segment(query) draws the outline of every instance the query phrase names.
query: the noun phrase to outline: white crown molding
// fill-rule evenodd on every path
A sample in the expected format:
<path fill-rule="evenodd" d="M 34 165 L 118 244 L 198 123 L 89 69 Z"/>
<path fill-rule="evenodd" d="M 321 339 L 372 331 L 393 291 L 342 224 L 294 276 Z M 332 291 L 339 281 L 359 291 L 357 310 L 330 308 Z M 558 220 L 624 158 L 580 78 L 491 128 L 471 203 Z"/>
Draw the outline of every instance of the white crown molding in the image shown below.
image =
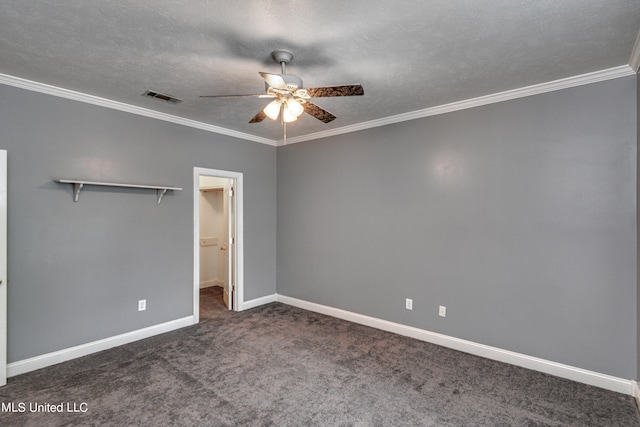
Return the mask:
<path fill-rule="evenodd" d="M 287 138 L 287 145 L 296 143 L 339 135 L 402 122 L 452 112 L 471 108 L 505 101 L 559 90 L 627 76 L 634 75 L 635 71 L 627 65 L 617 67 L 553 81 L 506 91 L 415 111 L 351 125 L 297 137 Z M 278 140 L 277 146 L 284 145 L 284 140 Z"/>
<path fill-rule="evenodd" d="M 630 57 L 629 64 L 630 68 L 635 72 L 638 73 L 640 69 L 640 32 L 639 32 L 637 37 Z"/>
<path fill-rule="evenodd" d="M 564 378 L 632 396 L 636 396 L 636 391 L 634 381 L 616 377 L 531 356 L 441 334 L 344 310 L 277 294 L 277 301 L 285 304 L 349 321 L 378 329 L 461 351 L 467 353 Z"/>
<path fill-rule="evenodd" d="M 275 146 L 277 141 L 245 133 L 176 116 L 128 104 L 49 85 L 24 79 L 10 75 L 0 74 L 0 84 L 16 87 L 46 94 L 77 101 L 143 116 L 207 131 L 256 142 Z"/>
<path fill-rule="evenodd" d="M 640 33 L 631 57 L 630 64 L 530 86 L 437 106 L 342 127 L 291 138 L 287 138 L 287 145 L 307 141 L 329 137 L 432 116 L 505 101 L 613 79 L 634 75 L 640 67 Z M 0 74 L 0 83 L 29 90 L 131 113 L 216 133 L 274 146 L 280 146 L 285 145 L 283 139 L 278 141 L 188 119 L 86 94 L 52 86 L 8 75 Z"/>

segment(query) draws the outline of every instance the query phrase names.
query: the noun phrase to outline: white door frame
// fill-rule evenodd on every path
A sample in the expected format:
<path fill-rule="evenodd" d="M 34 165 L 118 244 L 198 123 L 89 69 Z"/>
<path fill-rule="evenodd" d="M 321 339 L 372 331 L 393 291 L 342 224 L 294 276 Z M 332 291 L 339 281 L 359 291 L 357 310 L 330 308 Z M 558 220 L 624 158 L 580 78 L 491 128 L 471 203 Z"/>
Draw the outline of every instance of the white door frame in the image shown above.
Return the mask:
<path fill-rule="evenodd" d="M 6 385 L 7 375 L 7 272 L 7 150 L 0 150 L 0 386 Z"/>
<path fill-rule="evenodd" d="M 193 287 L 194 291 L 193 300 L 193 310 L 194 324 L 199 322 L 200 263 L 200 234 L 199 230 L 200 224 L 200 176 L 207 176 L 223 178 L 228 178 L 234 180 L 235 209 L 235 245 L 228 245 L 235 251 L 234 256 L 235 261 L 234 266 L 234 271 L 229 273 L 229 277 L 235 277 L 235 291 L 233 297 L 233 305 L 231 309 L 237 311 L 242 311 L 244 302 L 243 283 L 243 173 L 213 169 L 194 167 L 193 195 L 194 201 L 193 214 L 194 212 L 194 232 L 193 236 L 194 248 L 194 280 Z"/>

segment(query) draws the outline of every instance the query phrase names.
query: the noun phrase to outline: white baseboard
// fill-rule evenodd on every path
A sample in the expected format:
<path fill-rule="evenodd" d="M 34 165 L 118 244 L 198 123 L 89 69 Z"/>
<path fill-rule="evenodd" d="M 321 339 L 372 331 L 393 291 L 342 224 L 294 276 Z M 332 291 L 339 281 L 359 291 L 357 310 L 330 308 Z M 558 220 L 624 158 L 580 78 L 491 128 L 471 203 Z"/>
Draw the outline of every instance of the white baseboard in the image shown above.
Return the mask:
<path fill-rule="evenodd" d="M 246 310 L 277 301 L 277 294 L 273 294 L 243 302 L 238 310 L 241 311 Z"/>
<path fill-rule="evenodd" d="M 494 360 L 534 370 L 633 396 L 634 396 L 640 408 L 640 388 L 637 382 L 591 371 L 477 343 L 425 330 L 352 312 L 277 294 L 272 294 L 241 303 L 240 311 L 249 309 L 273 302 L 278 302 L 375 328 L 424 341 Z M 196 321 L 193 315 L 108 338 L 7 364 L 7 376 L 11 377 L 80 357 L 191 325 Z"/>
<path fill-rule="evenodd" d="M 196 323 L 195 316 L 188 316 L 183 318 L 119 335 L 61 350 L 7 364 L 7 377 L 11 377 L 77 358 L 104 350 L 136 341 L 191 325 Z M 239 311 L 246 310 L 276 301 L 276 294 L 272 294 L 242 303 Z"/>
<path fill-rule="evenodd" d="M 633 396 L 640 400 L 640 391 L 634 381 L 615 377 L 547 360 L 489 346 L 421 329 L 331 307 L 277 294 L 277 301 L 286 304 L 360 324 L 443 346 L 471 354 L 538 371 L 617 392 Z"/>
<path fill-rule="evenodd" d="M 224 287 L 224 283 L 222 280 L 218 279 L 212 279 L 208 280 L 202 281 L 198 284 L 200 289 L 216 286 Z"/>
<path fill-rule="evenodd" d="M 7 376 L 11 377 L 39 369 L 73 359 L 153 336 L 171 331 L 194 324 L 194 316 L 190 316 L 115 336 L 84 344 L 23 360 L 7 364 Z"/>

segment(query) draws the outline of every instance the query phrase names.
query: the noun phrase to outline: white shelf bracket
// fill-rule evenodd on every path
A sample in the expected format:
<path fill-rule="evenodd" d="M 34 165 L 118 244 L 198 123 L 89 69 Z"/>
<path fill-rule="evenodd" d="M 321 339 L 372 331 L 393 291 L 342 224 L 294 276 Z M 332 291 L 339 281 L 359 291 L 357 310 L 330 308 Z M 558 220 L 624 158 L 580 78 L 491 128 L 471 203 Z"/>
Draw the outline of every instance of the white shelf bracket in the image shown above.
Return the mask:
<path fill-rule="evenodd" d="M 162 188 L 164 189 L 157 189 L 157 204 L 160 205 L 162 198 L 167 191 L 167 188 Z"/>
<path fill-rule="evenodd" d="M 84 185 L 83 183 L 74 183 L 74 202 L 78 202 L 80 193 Z"/>

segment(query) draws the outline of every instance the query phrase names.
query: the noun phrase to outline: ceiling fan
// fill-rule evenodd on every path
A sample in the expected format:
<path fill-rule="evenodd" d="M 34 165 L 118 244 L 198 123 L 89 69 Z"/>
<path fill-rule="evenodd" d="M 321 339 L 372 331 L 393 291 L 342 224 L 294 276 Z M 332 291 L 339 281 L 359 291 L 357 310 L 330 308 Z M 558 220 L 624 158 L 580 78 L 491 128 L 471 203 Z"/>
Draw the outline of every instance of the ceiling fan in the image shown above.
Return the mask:
<path fill-rule="evenodd" d="M 286 74 L 286 65 L 293 59 L 293 54 L 285 50 L 274 50 L 271 55 L 275 62 L 279 63 L 281 67 L 281 74 L 258 72 L 265 81 L 266 94 L 218 95 L 200 96 L 200 98 L 224 98 L 245 97 L 249 96 L 263 98 L 270 98 L 274 99 L 254 116 L 248 123 L 258 123 L 269 117 L 275 121 L 279 116 L 284 124 L 294 121 L 305 112 L 326 124 L 336 119 L 336 116 L 311 102 L 311 98 L 347 96 L 359 96 L 364 94 L 363 87 L 359 84 L 310 88 L 304 88 L 302 79 L 292 74 Z"/>

